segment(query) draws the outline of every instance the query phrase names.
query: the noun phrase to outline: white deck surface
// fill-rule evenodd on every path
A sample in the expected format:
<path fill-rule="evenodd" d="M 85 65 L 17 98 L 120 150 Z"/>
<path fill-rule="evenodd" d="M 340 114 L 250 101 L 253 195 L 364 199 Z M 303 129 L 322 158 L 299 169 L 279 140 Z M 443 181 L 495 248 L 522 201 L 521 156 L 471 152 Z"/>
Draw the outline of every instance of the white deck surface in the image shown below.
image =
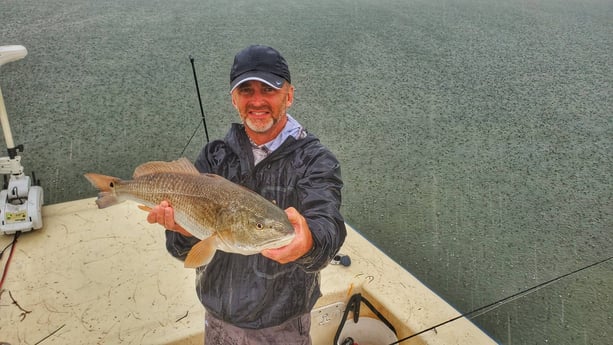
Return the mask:
<path fill-rule="evenodd" d="M 44 339 L 41 344 L 203 344 L 203 309 L 195 295 L 193 270 L 183 268 L 182 263 L 167 254 L 164 244 L 164 233 L 160 227 L 146 223 L 145 214 L 130 202 L 98 211 L 93 198 L 47 206 L 43 208 L 44 229 L 23 234 L 19 239 L 0 300 L 0 341 L 12 344 L 34 344 Z M 324 295 L 315 308 L 338 302 L 346 302 L 352 293 L 361 292 L 396 326 L 400 338 L 457 316 L 458 312 L 350 228 L 342 252 L 351 256 L 352 266 L 331 265 L 322 272 L 322 288 Z M 401 344 L 494 344 L 489 337 L 467 320 L 462 319 Z M 313 315 L 312 336 L 315 345 L 330 344 L 340 320 L 340 312 L 323 315 L 316 311 Z M 12 234 L 0 237 L 2 248 L 12 240 Z M 8 255 L 8 250 L 1 261 L 3 267 Z M 319 326 L 322 319 L 331 321 Z"/>

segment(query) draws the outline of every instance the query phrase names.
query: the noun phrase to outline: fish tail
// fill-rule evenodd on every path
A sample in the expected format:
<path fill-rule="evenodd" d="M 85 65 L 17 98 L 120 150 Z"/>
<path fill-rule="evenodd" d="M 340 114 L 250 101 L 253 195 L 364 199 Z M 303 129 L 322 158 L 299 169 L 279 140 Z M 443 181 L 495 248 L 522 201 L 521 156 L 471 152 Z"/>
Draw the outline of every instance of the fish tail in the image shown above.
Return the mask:
<path fill-rule="evenodd" d="M 102 209 L 116 204 L 119 203 L 119 199 L 114 195 L 108 192 L 100 192 L 98 195 L 98 200 L 97 198 L 96 203 L 99 209 Z"/>
<path fill-rule="evenodd" d="M 114 186 L 121 180 L 115 177 L 92 173 L 88 173 L 84 175 L 93 186 L 100 190 L 96 203 L 100 209 L 108 207 L 117 204 L 119 201 L 114 191 Z"/>

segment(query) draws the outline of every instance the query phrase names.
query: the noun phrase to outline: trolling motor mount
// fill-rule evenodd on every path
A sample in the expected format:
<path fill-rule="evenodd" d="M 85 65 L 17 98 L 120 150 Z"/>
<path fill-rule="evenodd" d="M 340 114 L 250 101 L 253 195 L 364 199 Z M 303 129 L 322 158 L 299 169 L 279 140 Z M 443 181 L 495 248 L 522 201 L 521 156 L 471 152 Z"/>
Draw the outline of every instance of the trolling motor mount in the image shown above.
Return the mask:
<path fill-rule="evenodd" d="M 0 233 L 11 234 L 39 229 L 43 226 L 42 219 L 43 191 L 33 173 L 32 179 L 25 174 L 18 152 L 23 152 L 23 146 L 14 144 L 2 93 L 0 88 L 0 121 L 7 146 L 8 157 L 0 157 L 0 174 L 9 176 L 8 182 L 5 182 L 4 189 L 0 193 Z M 0 46 L 0 66 L 23 58 L 28 54 L 25 47 L 17 45 Z"/>

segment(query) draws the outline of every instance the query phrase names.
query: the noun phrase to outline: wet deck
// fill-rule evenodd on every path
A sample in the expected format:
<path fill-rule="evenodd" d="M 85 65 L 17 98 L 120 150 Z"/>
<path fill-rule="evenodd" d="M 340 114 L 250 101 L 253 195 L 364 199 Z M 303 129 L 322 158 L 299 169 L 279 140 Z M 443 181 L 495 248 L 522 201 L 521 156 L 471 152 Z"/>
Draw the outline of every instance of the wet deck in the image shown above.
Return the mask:
<path fill-rule="evenodd" d="M 43 207 L 44 229 L 23 234 L 19 239 L 0 301 L 0 340 L 13 344 L 33 344 L 45 339 L 43 344 L 203 344 L 203 309 L 194 292 L 194 271 L 183 268 L 182 263 L 170 257 L 165 250 L 163 232 L 157 226 L 146 223 L 144 213 L 129 202 L 99 211 L 92 198 Z M 331 343 L 340 321 L 342 303 L 338 312 L 318 308 L 339 302 L 346 302 L 351 294 L 360 292 L 395 325 L 401 338 L 456 316 L 459 313 L 351 228 L 346 243 L 341 251 L 352 258 L 352 266 L 331 265 L 322 272 L 323 295 L 313 313 L 313 339 L 315 345 Z M 494 342 L 468 320 L 461 319 L 403 344 L 490 344 Z M 3 236 L 0 241 L 3 247 L 11 241 L 12 236 Z"/>

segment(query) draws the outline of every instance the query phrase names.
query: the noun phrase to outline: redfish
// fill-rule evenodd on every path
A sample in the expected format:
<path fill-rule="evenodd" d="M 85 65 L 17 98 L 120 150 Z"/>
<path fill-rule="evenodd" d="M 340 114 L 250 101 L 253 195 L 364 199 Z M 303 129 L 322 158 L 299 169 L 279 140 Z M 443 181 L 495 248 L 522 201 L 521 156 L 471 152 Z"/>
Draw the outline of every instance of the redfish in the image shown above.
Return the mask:
<path fill-rule="evenodd" d="M 84 175 L 100 192 L 96 201 L 99 208 L 106 208 L 124 200 L 129 199 L 145 205 L 143 209 L 148 210 L 165 200 L 174 208 L 175 221 L 191 234 L 201 240 L 189 252 L 185 261 L 185 267 L 199 267 L 209 262 L 217 249 L 227 252 L 249 255 L 259 253 L 265 249 L 283 247 L 293 239 L 295 232 L 284 211 L 258 194 L 215 174 L 201 174 L 186 157 L 172 162 L 155 161 L 142 164 L 135 169 L 132 180 L 123 180 L 119 178 L 92 173 Z"/>

